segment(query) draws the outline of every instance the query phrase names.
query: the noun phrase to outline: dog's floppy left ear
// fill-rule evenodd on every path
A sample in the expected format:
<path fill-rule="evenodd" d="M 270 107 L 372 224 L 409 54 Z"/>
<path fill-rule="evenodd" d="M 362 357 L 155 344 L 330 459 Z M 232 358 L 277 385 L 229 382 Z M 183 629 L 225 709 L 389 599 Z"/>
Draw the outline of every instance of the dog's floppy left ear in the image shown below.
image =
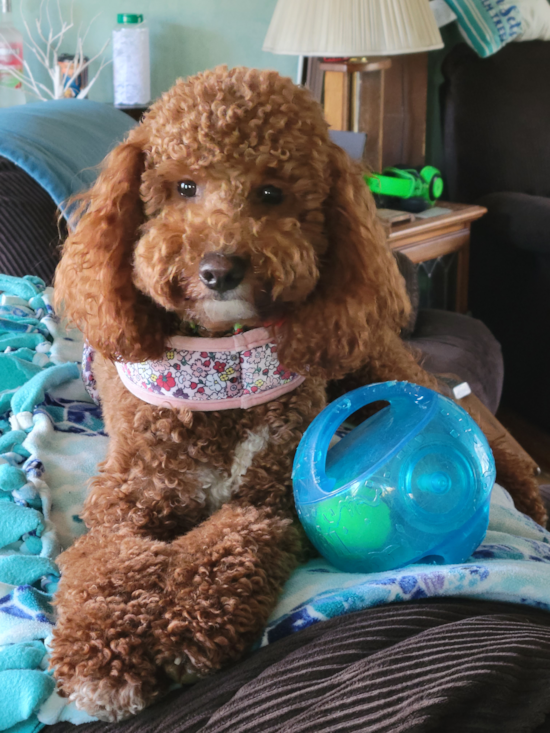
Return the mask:
<path fill-rule="evenodd" d="M 63 255 L 55 276 L 55 293 L 56 305 L 84 334 L 89 343 L 107 358 L 136 361 L 160 354 L 164 346 L 163 313 L 137 290 L 132 281 L 133 250 L 144 216 L 140 192 L 145 155 L 143 149 L 148 137 L 142 125 L 132 130 L 126 139 L 109 154 L 93 187 L 80 197 L 81 205 L 75 216 L 82 215 L 63 247 Z"/>
<path fill-rule="evenodd" d="M 374 341 L 379 343 L 386 333 L 396 334 L 407 322 L 410 307 L 404 281 L 386 241 L 381 225 L 377 222 L 374 201 L 357 165 L 352 162 L 344 151 L 330 142 L 329 147 L 329 162 L 330 192 L 325 203 L 325 222 L 329 244 L 327 252 L 319 263 L 320 278 L 313 293 L 285 319 L 280 328 L 279 357 L 286 367 L 300 373 L 332 379 L 338 379 L 360 367 Z"/>

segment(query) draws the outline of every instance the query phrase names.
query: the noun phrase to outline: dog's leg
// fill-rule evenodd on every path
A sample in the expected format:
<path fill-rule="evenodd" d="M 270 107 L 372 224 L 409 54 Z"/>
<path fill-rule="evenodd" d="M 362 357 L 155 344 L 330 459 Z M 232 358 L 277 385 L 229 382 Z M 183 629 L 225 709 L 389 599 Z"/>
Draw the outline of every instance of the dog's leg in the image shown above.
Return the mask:
<path fill-rule="evenodd" d="M 152 652 L 151 624 L 162 612 L 162 582 L 169 557 L 168 545 L 151 539 L 137 536 L 133 528 L 121 526 L 108 528 L 95 527 L 59 557 L 62 574 L 55 602 L 59 616 L 54 631 L 50 661 L 61 693 L 76 703 L 77 707 L 103 720 L 118 721 L 136 713 L 166 691 L 168 681 L 155 664 Z"/>
<path fill-rule="evenodd" d="M 162 454 L 151 456 L 144 469 L 145 462 L 139 452 L 144 446 L 135 438 L 137 452 L 121 441 L 111 440 L 109 456 L 93 483 L 83 514 L 90 531 L 59 557 L 62 576 L 54 600 L 58 616 L 53 638 L 50 662 L 61 693 L 73 700 L 79 708 L 101 719 L 111 721 L 122 720 L 150 704 L 167 689 L 168 679 L 154 661 L 152 630 L 153 623 L 163 612 L 164 580 L 172 553 L 169 540 L 193 526 L 204 511 L 190 496 L 191 490 L 184 474 L 177 471 L 179 444 L 169 445 Z M 156 468 L 164 462 L 164 477 Z"/>
<path fill-rule="evenodd" d="M 205 522 L 172 543 L 172 554 L 165 585 L 166 611 L 155 623 L 157 661 L 175 680 L 184 680 L 189 673 L 205 675 L 242 656 L 243 652 L 255 641 L 265 625 L 285 582 L 296 565 L 300 547 L 300 534 L 291 519 L 265 509 L 231 503 L 225 505 Z"/>
<path fill-rule="evenodd" d="M 434 375 L 426 371 L 419 362 L 420 353 L 408 347 L 397 334 L 389 333 L 383 342 L 374 344 L 368 359 L 359 369 L 342 379 L 329 384 L 329 399 L 334 399 L 349 391 L 371 383 L 396 380 L 401 381 L 406 381 L 440 391 L 443 386 Z"/>
<path fill-rule="evenodd" d="M 292 492 L 292 467 L 295 451 L 304 431 L 325 404 L 324 384 L 312 379 L 281 401 L 262 408 L 262 424 L 268 436 L 266 446 L 255 455 L 229 502 L 198 526 L 172 543 L 173 553 L 166 582 L 167 600 L 166 612 L 155 625 L 158 661 L 176 679 L 185 678 L 187 672 L 207 674 L 238 658 L 257 639 L 274 607 L 285 582 L 298 562 L 305 560 L 310 549 L 295 513 Z"/>
<path fill-rule="evenodd" d="M 242 460 L 243 475 L 236 471 L 231 501 L 200 524 L 210 509 L 203 488 L 193 485 L 198 479 L 187 436 L 174 416 L 164 415 L 146 431 L 129 430 L 111 438 L 109 454 L 87 500 L 84 517 L 90 531 L 61 556 L 62 576 L 55 599 L 59 620 L 54 635 L 51 661 L 61 691 L 87 712 L 107 720 L 121 720 L 151 703 L 168 688 L 164 669 L 180 679 L 187 669 L 205 674 L 240 656 L 260 633 L 285 582 L 299 558 L 302 533 L 293 525 L 291 471 L 294 452 L 306 426 L 324 405 L 324 383 L 309 380 L 278 402 L 260 406 L 250 413 L 251 428 L 265 432 L 265 445 L 248 461 Z"/>

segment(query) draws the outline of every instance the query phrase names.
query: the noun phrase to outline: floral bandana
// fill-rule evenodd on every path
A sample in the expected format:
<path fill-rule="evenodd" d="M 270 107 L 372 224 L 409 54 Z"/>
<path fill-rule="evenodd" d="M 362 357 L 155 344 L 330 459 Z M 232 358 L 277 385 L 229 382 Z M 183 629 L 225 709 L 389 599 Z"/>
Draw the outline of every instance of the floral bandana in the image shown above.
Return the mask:
<path fill-rule="evenodd" d="M 162 359 L 145 361 L 137 363 L 115 362 L 118 373 L 124 385 L 132 394 L 148 403 L 204 411 L 239 408 L 245 409 L 274 399 L 294 389 L 304 381 L 305 377 L 296 374 L 283 367 L 278 360 L 276 344 L 266 328 L 258 328 L 237 335 L 215 339 L 196 337 L 172 337 L 167 344 L 167 349 Z M 85 355 L 84 381 L 91 387 L 93 378 L 91 372 L 90 355 Z"/>

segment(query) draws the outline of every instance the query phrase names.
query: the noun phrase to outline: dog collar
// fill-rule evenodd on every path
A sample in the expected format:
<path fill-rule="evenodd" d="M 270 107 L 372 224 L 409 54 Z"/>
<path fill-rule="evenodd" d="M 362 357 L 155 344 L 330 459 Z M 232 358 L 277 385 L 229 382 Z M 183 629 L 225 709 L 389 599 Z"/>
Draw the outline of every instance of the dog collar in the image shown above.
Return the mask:
<path fill-rule="evenodd" d="M 115 362 L 120 379 L 128 390 L 143 401 L 159 406 L 167 404 L 173 407 L 204 411 L 240 408 L 244 409 L 273 400 L 299 386 L 306 379 L 286 369 L 278 360 L 276 343 L 266 328 L 259 328 L 235 335 L 219 338 L 183 337 L 179 335 L 168 340 L 165 353 L 160 359 L 140 362 Z"/>

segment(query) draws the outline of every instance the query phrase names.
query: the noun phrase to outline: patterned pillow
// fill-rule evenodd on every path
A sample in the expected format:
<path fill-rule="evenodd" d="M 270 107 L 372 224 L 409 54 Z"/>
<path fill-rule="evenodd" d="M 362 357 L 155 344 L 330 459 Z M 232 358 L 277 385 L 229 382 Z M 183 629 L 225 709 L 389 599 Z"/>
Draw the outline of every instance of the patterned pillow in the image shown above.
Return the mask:
<path fill-rule="evenodd" d="M 546 0 L 517 0 L 518 6 L 521 12 L 523 32 L 513 40 L 519 41 L 542 40 L 550 41 L 550 3 Z"/>
<path fill-rule="evenodd" d="M 493 54 L 524 31 L 520 3 L 509 0 L 446 0 L 447 4 L 455 13 L 462 33 L 467 41 L 482 58 Z"/>

